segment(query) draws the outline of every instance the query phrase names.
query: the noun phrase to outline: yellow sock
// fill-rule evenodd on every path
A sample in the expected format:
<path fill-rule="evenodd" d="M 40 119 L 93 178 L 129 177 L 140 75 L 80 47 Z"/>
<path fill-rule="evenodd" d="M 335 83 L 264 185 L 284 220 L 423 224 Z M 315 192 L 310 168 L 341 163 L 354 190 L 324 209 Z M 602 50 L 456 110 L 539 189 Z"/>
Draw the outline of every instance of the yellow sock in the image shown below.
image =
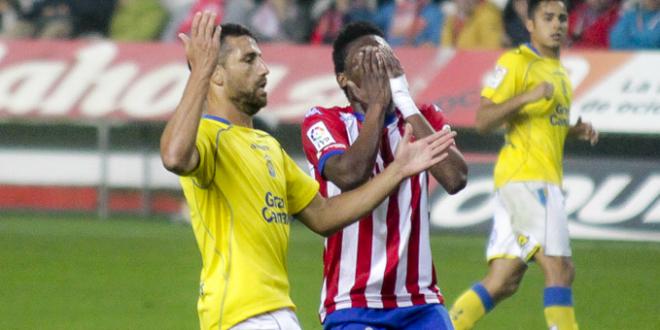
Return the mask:
<path fill-rule="evenodd" d="M 450 314 L 455 330 L 467 330 L 472 329 L 475 323 L 479 320 L 489 311 L 493 308 L 493 303 L 489 293 L 486 290 L 480 283 L 477 283 L 469 290 L 465 292 L 459 297 L 450 310 Z"/>
<path fill-rule="evenodd" d="M 563 287 L 547 287 L 544 291 L 544 304 L 545 306 L 544 313 L 549 330 L 578 330 L 573 305 L 571 288 Z"/>

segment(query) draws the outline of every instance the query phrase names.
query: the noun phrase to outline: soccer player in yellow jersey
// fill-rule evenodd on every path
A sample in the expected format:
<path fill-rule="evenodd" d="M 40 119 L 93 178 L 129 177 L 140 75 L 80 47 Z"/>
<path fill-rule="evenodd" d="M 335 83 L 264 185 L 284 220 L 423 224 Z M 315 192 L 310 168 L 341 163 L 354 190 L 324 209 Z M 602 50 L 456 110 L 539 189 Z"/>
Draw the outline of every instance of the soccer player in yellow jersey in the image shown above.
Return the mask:
<path fill-rule="evenodd" d="M 215 25 L 215 13 L 196 13 L 192 24 L 191 37 L 181 34 L 191 72 L 181 100 L 174 114 L 167 124 L 161 138 L 161 157 L 165 167 L 178 175 L 191 213 L 193 229 L 202 258 L 198 311 L 201 329 L 300 329 L 290 297 L 287 270 L 287 256 L 290 216 L 293 215 L 313 231 L 326 236 L 355 221 L 381 203 L 403 179 L 424 170 L 446 158 L 456 133 L 444 131 L 411 142 L 412 128 L 406 126 L 404 137 L 396 150 L 395 161 L 377 177 L 352 191 L 327 199 L 319 195 L 317 182 L 300 170 L 275 139 L 267 133 L 253 128 L 252 116 L 267 104 L 266 81 L 269 72 L 256 41 L 248 29 L 236 24 Z"/>
<path fill-rule="evenodd" d="M 487 249 L 488 271 L 486 276 L 458 298 L 450 312 L 455 329 L 469 329 L 498 303 L 515 292 L 527 268 L 527 262 L 534 260 L 541 268 L 545 276 L 544 313 L 549 329 L 577 329 L 573 307 L 571 286 L 574 278 L 574 268 L 572 263 L 567 220 L 561 188 L 564 139 L 569 136 L 588 141 L 594 146 L 599 136 L 591 125 L 580 120 L 573 127 L 568 123 L 572 96 L 571 85 L 566 71 L 559 61 L 560 46 L 567 31 L 567 11 L 565 2 L 557 0 L 529 0 L 527 25 L 531 38 L 531 43 L 505 53 L 498 61 L 493 76 L 482 91 L 481 103 L 477 113 L 477 130 L 486 133 L 503 125 L 506 129 L 504 145 L 500 151 L 494 170 L 495 191 L 494 200 L 494 221 Z"/>

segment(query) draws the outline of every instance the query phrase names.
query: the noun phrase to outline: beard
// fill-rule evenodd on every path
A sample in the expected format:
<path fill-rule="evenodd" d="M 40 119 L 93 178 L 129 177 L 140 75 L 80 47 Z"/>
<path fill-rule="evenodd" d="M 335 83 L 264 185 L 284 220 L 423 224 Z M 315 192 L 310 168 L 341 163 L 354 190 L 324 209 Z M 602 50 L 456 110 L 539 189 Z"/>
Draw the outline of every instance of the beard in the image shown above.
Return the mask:
<path fill-rule="evenodd" d="M 256 88 L 250 91 L 247 90 L 239 91 L 229 99 L 243 112 L 251 116 L 259 112 L 262 108 L 266 106 L 267 102 L 267 95 L 260 93 L 260 88 Z"/>

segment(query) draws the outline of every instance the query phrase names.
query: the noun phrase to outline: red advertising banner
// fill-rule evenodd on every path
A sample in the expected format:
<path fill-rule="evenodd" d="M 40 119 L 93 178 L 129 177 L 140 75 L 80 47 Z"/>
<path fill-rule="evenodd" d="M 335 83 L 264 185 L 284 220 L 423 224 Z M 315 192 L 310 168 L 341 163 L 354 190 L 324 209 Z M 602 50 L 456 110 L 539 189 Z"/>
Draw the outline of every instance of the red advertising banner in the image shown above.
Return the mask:
<path fill-rule="evenodd" d="M 188 72 L 182 47 L 178 44 L 141 44 L 104 41 L 22 41 L 0 40 L 0 118 L 6 119 L 95 121 L 99 120 L 136 121 L 165 120 L 176 107 L 186 82 Z M 573 121 L 580 115 L 594 123 L 600 130 L 625 133 L 660 133 L 660 82 L 655 68 L 660 67 L 660 52 L 615 53 L 604 52 L 567 52 L 562 59 L 570 74 L 575 90 L 575 98 L 571 114 Z M 403 64 L 417 102 L 434 102 L 444 109 L 454 127 L 472 127 L 481 87 L 502 51 L 456 51 L 440 48 L 395 49 Z M 327 106 L 347 103 L 343 93 L 336 85 L 330 47 L 280 44 L 263 44 L 262 49 L 270 70 L 268 86 L 269 104 L 259 115 L 272 123 L 297 123 L 313 105 Z"/>

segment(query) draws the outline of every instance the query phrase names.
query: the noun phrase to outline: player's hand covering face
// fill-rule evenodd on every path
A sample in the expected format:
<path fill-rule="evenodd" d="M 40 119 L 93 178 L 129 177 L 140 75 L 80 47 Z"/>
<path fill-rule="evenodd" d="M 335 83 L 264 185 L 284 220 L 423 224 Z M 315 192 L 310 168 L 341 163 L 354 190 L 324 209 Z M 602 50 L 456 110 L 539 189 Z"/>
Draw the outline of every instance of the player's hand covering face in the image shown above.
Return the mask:
<path fill-rule="evenodd" d="M 351 72 L 362 78 L 359 85 L 350 79 L 347 83 L 348 93 L 351 98 L 358 101 L 364 106 L 377 104 L 383 106 L 388 105 L 391 101 L 391 93 L 389 85 L 389 80 L 385 66 L 385 58 L 383 54 L 377 47 L 371 46 L 367 46 L 356 55 L 351 62 L 352 67 Z"/>
<path fill-rule="evenodd" d="M 221 27 L 215 25 L 216 14 L 208 11 L 203 13 L 197 12 L 193 19 L 190 37 L 182 33 L 177 35 L 184 44 L 187 60 L 191 67 L 191 72 L 201 74 L 206 77 L 210 77 L 214 71 L 218 61 L 220 45 L 220 39 Z"/>
<path fill-rule="evenodd" d="M 394 165 L 399 167 L 399 171 L 403 177 L 408 177 L 425 170 L 447 158 L 449 148 L 455 144 L 454 137 L 456 136 L 456 132 L 444 129 L 417 141 L 412 142 L 412 126 L 406 123 L 404 135 L 397 148 L 394 161 L 390 166 Z"/>
<path fill-rule="evenodd" d="M 385 68 L 389 78 L 396 78 L 402 76 L 404 73 L 403 67 L 391 48 L 387 45 L 381 45 L 378 50 L 383 54 L 384 58 Z"/>

